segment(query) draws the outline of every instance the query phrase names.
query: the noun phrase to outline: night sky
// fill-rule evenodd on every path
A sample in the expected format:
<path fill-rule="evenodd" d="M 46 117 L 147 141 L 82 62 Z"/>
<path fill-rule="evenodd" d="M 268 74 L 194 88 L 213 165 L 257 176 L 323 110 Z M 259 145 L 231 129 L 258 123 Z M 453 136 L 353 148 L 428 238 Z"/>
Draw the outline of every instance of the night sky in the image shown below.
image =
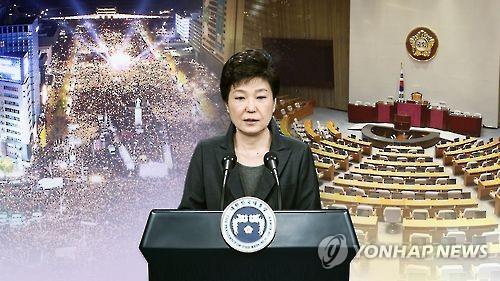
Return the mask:
<path fill-rule="evenodd" d="M 119 12 L 123 12 L 125 13 L 135 11 L 139 12 L 140 9 L 147 12 L 153 10 L 155 11 L 173 8 L 176 11 L 185 11 L 189 12 L 201 9 L 202 4 L 202 0 L 0 0 L 2 2 L 10 1 L 10 2 L 41 9 L 50 8 L 70 8 L 75 10 L 75 12 L 84 13 L 94 13 L 97 6 L 116 6 Z"/>

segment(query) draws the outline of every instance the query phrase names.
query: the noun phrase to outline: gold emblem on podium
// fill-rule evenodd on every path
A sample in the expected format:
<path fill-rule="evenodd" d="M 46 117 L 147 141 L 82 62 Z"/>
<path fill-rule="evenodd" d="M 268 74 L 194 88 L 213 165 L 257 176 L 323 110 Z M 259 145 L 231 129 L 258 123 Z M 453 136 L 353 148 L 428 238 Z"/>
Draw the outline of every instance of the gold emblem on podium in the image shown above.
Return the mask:
<path fill-rule="evenodd" d="M 427 61 L 431 59 L 435 56 L 439 43 L 438 39 L 435 33 L 428 28 L 424 27 L 419 27 L 412 30 L 408 35 L 406 41 L 406 47 L 408 52 L 410 56 L 416 60 L 421 61 Z"/>

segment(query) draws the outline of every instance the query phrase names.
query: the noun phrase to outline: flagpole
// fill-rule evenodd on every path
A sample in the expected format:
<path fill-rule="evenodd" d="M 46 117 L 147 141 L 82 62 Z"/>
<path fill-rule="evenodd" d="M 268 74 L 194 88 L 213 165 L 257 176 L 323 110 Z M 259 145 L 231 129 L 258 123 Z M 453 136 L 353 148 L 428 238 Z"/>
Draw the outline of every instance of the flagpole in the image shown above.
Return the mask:
<path fill-rule="evenodd" d="M 404 80 L 403 69 L 403 65 L 401 61 L 400 66 L 400 73 L 399 88 L 399 92 L 398 99 L 400 102 L 404 101 L 405 97 L 404 96 Z"/>

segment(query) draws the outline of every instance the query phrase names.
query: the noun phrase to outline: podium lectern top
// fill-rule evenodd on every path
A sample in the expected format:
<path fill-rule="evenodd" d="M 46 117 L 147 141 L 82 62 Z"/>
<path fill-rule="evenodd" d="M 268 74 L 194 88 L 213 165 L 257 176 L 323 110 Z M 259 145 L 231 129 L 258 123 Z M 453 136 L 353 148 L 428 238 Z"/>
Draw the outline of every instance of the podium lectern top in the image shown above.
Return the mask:
<path fill-rule="evenodd" d="M 242 253 L 230 248 L 225 242 L 220 231 L 221 211 L 152 210 L 150 214 L 140 245 L 140 250 L 148 262 L 150 280 L 313 280 L 313 278 L 335 278 L 327 280 L 349 280 L 349 264 L 360 248 L 347 210 L 291 211 L 276 211 L 276 234 L 270 245 L 261 251 L 253 253 Z"/>

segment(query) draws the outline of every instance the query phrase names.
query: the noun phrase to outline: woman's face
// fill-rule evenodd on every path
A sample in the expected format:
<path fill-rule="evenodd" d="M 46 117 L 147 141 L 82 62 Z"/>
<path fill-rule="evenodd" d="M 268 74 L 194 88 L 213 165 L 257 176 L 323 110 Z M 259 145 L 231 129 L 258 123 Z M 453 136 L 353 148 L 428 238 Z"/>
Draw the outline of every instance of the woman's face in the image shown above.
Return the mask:
<path fill-rule="evenodd" d="M 241 83 L 236 86 L 232 86 L 228 96 L 227 106 L 231 121 L 242 134 L 249 136 L 256 136 L 263 132 L 267 127 L 273 115 L 275 104 L 273 97 L 271 88 L 268 82 L 261 78 L 253 78 L 245 83 Z"/>

